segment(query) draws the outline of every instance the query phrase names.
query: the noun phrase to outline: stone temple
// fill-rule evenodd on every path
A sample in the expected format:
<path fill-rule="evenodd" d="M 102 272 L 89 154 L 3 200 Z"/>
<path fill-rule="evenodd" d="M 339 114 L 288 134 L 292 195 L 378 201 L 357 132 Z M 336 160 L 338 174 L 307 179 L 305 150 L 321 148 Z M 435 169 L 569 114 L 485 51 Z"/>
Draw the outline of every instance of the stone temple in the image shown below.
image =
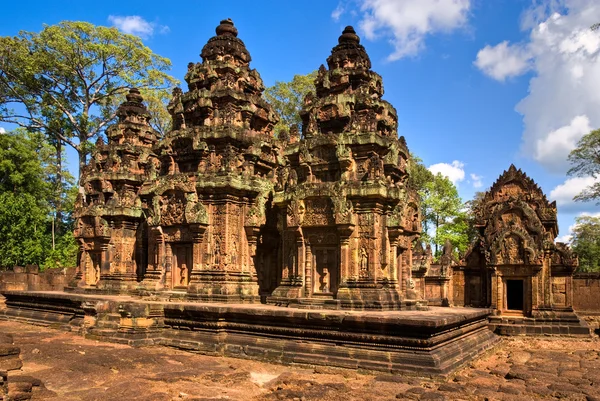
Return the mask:
<path fill-rule="evenodd" d="M 534 317 L 529 326 L 541 323 L 574 327 L 568 334 L 590 334 L 571 309 L 571 279 L 577 256 L 552 242 L 557 234 L 555 205 L 550 204 L 535 185 L 512 167 L 485 197 L 477 227 L 482 237 L 461 263 L 446 252 L 439 267 L 430 266 L 428 251 L 419 245 L 421 220 L 418 194 L 407 185 L 411 158 L 404 137 L 398 137 L 396 109 L 384 99 L 382 77 L 371 70 L 371 61 L 352 26 L 345 28 L 315 80 L 316 91 L 304 99 L 301 132 L 295 127 L 275 137 L 272 131 L 279 118 L 262 96 L 264 86 L 258 72 L 250 67 L 251 57 L 231 20 L 223 20 L 201 51 L 202 62 L 188 64 L 186 91 L 176 87 L 168 107 L 174 128 L 162 138 L 149 126 L 150 115 L 138 90 L 132 88 L 118 110 L 118 122 L 107 131 L 107 144 L 100 141 L 81 177 L 82 186 L 76 202 L 76 236 L 81 250 L 77 272 L 64 291 L 2 291 L 7 303 L 0 316 L 77 331 L 91 338 L 137 345 L 161 344 L 200 352 L 287 363 L 299 363 L 417 374 L 446 374 L 495 344 L 499 339 L 490 329 L 488 316 L 521 308 L 521 317 Z M 463 308 L 442 308 L 429 305 L 459 305 Z"/>
<path fill-rule="evenodd" d="M 398 138 L 396 109 L 383 99 L 382 78 L 371 70 L 371 61 L 351 26 L 345 29 L 316 79 L 316 93 L 305 98 L 301 139 L 297 132 L 276 139 L 271 131 L 279 119 L 262 97 L 264 86 L 258 72 L 250 68 L 251 57 L 232 22 L 225 19 L 202 50 L 202 63 L 189 63 L 187 76 L 188 92 L 176 88 L 168 108 L 173 118 L 173 130 L 158 142 L 139 92 L 133 88 L 118 111 L 119 122 L 108 131 L 108 144 L 99 143 L 82 180 L 84 191 L 78 199 L 76 236 L 81 246 L 80 270 L 72 288 L 92 289 L 108 293 L 169 291 L 174 296 L 209 301 L 240 302 L 260 302 L 261 297 L 270 304 L 339 309 L 414 309 L 426 304 L 416 299 L 410 288 L 411 245 L 421 231 L 417 193 L 407 188 L 409 154 L 404 137 Z"/>

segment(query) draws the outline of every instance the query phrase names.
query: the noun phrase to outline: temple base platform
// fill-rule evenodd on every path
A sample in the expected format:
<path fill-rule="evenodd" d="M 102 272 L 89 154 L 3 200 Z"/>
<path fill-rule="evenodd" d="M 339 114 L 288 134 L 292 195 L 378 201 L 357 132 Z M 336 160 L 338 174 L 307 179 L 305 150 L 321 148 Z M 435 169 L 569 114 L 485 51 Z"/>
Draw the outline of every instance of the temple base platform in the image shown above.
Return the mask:
<path fill-rule="evenodd" d="M 522 315 L 517 315 L 503 314 L 494 316 L 490 316 L 490 329 L 500 335 L 512 336 L 519 335 L 548 336 L 557 336 L 590 337 L 592 334 L 592 330 L 589 325 L 574 312 L 572 308 L 553 308 L 545 310 L 537 310 L 533 312 L 531 317 L 526 317 Z"/>
<path fill-rule="evenodd" d="M 316 365 L 427 376 L 446 375 L 495 345 L 500 339 L 488 329 L 488 320 L 491 310 L 466 308 L 431 308 L 426 311 L 374 311 L 316 310 L 258 304 L 235 304 L 153 300 L 143 297 L 43 292 L 7 291 L 2 293 L 6 302 L 0 311 L 0 318 L 47 326 L 76 332 L 88 338 L 138 346 L 163 345 L 210 355 L 254 359 L 274 363 Z"/>

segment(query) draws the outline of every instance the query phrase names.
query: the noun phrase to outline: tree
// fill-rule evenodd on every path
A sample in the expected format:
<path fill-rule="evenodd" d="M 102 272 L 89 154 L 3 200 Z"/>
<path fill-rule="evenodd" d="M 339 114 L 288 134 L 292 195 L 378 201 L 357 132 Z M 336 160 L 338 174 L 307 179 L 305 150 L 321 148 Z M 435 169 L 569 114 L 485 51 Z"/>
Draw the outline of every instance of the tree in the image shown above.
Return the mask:
<path fill-rule="evenodd" d="M 45 172 L 40 160 L 39 154 L 41 150 L 38 138 L 35 134 L 29 134 L 23 131 L 16 131 L 18 132 L 0 134 L 0 193 L 10 192 L 18 196 L 25 194 L 29 194 L 42 203 L 46 200 L 50 192 L 50 188 L 48 184 L 44 179 Z"/>
<path fill-rule="evenodd" d="M 576 223 L 573 232 L 573 236 L 571 242 L 571 247 L 579 255 L 579 270 L 586 272 L 595 272 L 600 271 L 600 217 L 585 216 L 581 216 L 576 219 Z"/>
<path fill-rule="evenodd" d="M 582 177 L 587 177 L 591 176 L 595 178 L 600 177 L 600 129 L 592 131 L 581 138 L 577 144 L 576 148 L 570 152 L 568 159 L 572 166 L 568 171 L 568 175 Z M 573 198 L 577 201 L 582 201 L 599 200 L 600 205 L 600 182 L 595 182 Z"/>
<path fill-rule="evenodd" d="M 72 234 L 72 221 L 70 217 L 72 212 L 75 189 L 72 184 L 73 180 L 67 172 L 56 173 L 57 163 L 52 159 L 56 156 L 53 148 L 45 142 L 43 135 L 36 133 L 30 133 L 21 129 L 14 132 L 0 135 L 0 266 L 8 267 L 33 263 L 43 267 L 74 265 L 77 253 L 77 246 Z M 61 177 L 62 182 L 57 181 L 57 177 Z"/>
<path fill-rule="evenodd" d="M 49 248 L 46 234 L 47 216 L 47 211 L 33 195 L 26 193 L 19 194 L 9 191 L 0 193 L 0 267 L 11 267 L 16 265 L 35 264 L 41 265 L 45 259 L 45 251 Z"/>
<path fill-rule="evenodd" d="M 87 156 L 92 148 L 92 139 L 100 134 L 115 118 L 114 99 L 133 86 L 142 89 L 160 88 L 165 89 L 175 85 L 176 81 L 165 72 L 170 68 L 170 61 L 153 53 L 138 37 L 120 32 L 115 28 L 96 26 L 86 22 L 63 21 L 57 25 L 45 26 L 40 33 L 21 32 L 15 37 L 0 37 L 0 121 L 16 124 L 29 130 L 42 132 L 50 138 L 73 147 L 79 154 L 79 170 L 85 165 Z"/>
<path fill-rule="evenodd" d="M 264 93 L 266 100 L 270 103 L 280 116 L 280 121 L 275 125 L 274 130 L 275 135 L 278 135 L 280 131 L 287 130 L 292 126 L 296 125 L 300 131 L 301 122 L 300 113 L 303 103 L 304 97 L 310 92 L 315 92 L 315 87 L 314 82 L 317 75 L 317 70 L 307 75 L 294 75 L 293 79 L 289 82 L 284 82 L 276 81 L 276 84 L 266 89 Z"/>
<path fill-rule="evenodd" d="M 420 199 L 420 210 L 423 221 L 423 231 L 420 238 L 421 241 L 427 243 L 431 243 L 432 239 L 428 232 L 428 227 L 430 224 L 426 219 L 427 210 L 425 198 L 426 192 L 426 185 L 434 181 L 434 176 L 432 172 L 428 170 L 419 157 L 412 154 L 410 160 L 409 158 L 408 169 L 409 177 L 407 183 L 408 188 L 417 192 Z"/>
<path fill-rule="evenodd" d="M 462 201 L 459 195 L 456 186 L 446 177 L 439 173 L 433 176 L 433 180 L 425 182 L 423 189 L 421 191 L 423 214 L 423 223 L 424 231 L 431 233 L 431 242 L 433 243 L 436 255 L 438 255 L 446 239 L 450 239 L 453 245 L 463 252 L 468 245 L 468 237 L 466 228 L 467 224 L 467 220 Z"/>

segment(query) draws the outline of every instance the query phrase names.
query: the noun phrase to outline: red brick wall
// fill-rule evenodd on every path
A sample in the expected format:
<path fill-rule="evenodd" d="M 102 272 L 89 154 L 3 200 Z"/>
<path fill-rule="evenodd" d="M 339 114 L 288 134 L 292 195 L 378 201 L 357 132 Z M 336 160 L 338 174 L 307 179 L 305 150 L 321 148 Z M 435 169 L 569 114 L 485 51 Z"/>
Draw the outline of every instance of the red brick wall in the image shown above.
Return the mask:
<path fill-rule="evenodd" d="M 575 311 L 588 312 L 600 312 L 600 273 L 581 273 L 575 275 L 573 279 L 573 307 Z"/>

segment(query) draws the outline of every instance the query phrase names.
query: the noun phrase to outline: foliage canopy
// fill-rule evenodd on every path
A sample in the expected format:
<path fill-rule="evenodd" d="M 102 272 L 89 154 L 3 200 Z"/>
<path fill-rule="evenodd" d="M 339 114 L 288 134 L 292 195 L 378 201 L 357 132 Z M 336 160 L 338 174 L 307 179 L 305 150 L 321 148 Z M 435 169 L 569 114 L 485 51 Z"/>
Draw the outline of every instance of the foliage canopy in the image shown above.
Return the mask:
<path fill-rule="evenodd" d="M 576 148 L 569 154 L 568 159 L 572 166 L 568 172 L 569 175 L 583 177 L 587 177 L 591 176 L 595 178 L 600 177 L 600 129 L 592 131 L 581 138 L 578 143 Z M 577 201 L 583 201 L 598 200 L 600 204 L 600 182 L 596 182 L 586 188 L 574 198 Z"/>
<path fill-rule="evenodd" d="M 116 109 L 115 104 L 117 97 L 133 86 L 143 89 L 169 88 L 177 82 L 165 72 L 170 68 L 170 61 L 153 53 L 138 37 L 120 32 L 115 28 L 96 26 L 86 22 L 65 21 L 56 25 L 46 26 L 38 33 L 21 31 L 17 37 L 0 37 L 0 121 L 16 124 L 29 130 L 41 132 L 75 148 L 79 154 L 80 168 L 85 164 L 86 157 L 92 147 L 91 139 L 99 135 L 114 120 Z"/>
<path fill-rule="evenodd" d="M 579 255 L 579 270 L 585 272 L 595 272 L 600 271 L 600 217 L 584 216 L 577 217 L 573 231 L 573 235 L 571 245 L 572 249 Z"/>
<path fill-rule="evenodd" d="M 277 136 L 283 130 L 287 130 L 294 125 L 300 130 L 301 121 L 300 112 L 302 108 L 304 97 L 310 92 L 315 92 L 315 88 L 314 81 L 317 75 L 317 70 L 307 75 L 295 75 L 291 82 L 282 82 L 278 81 L 272 86 L 265 90 L 264 96 L 280 116 L 280 121 L 274 126 L 274 132 Z"/>

